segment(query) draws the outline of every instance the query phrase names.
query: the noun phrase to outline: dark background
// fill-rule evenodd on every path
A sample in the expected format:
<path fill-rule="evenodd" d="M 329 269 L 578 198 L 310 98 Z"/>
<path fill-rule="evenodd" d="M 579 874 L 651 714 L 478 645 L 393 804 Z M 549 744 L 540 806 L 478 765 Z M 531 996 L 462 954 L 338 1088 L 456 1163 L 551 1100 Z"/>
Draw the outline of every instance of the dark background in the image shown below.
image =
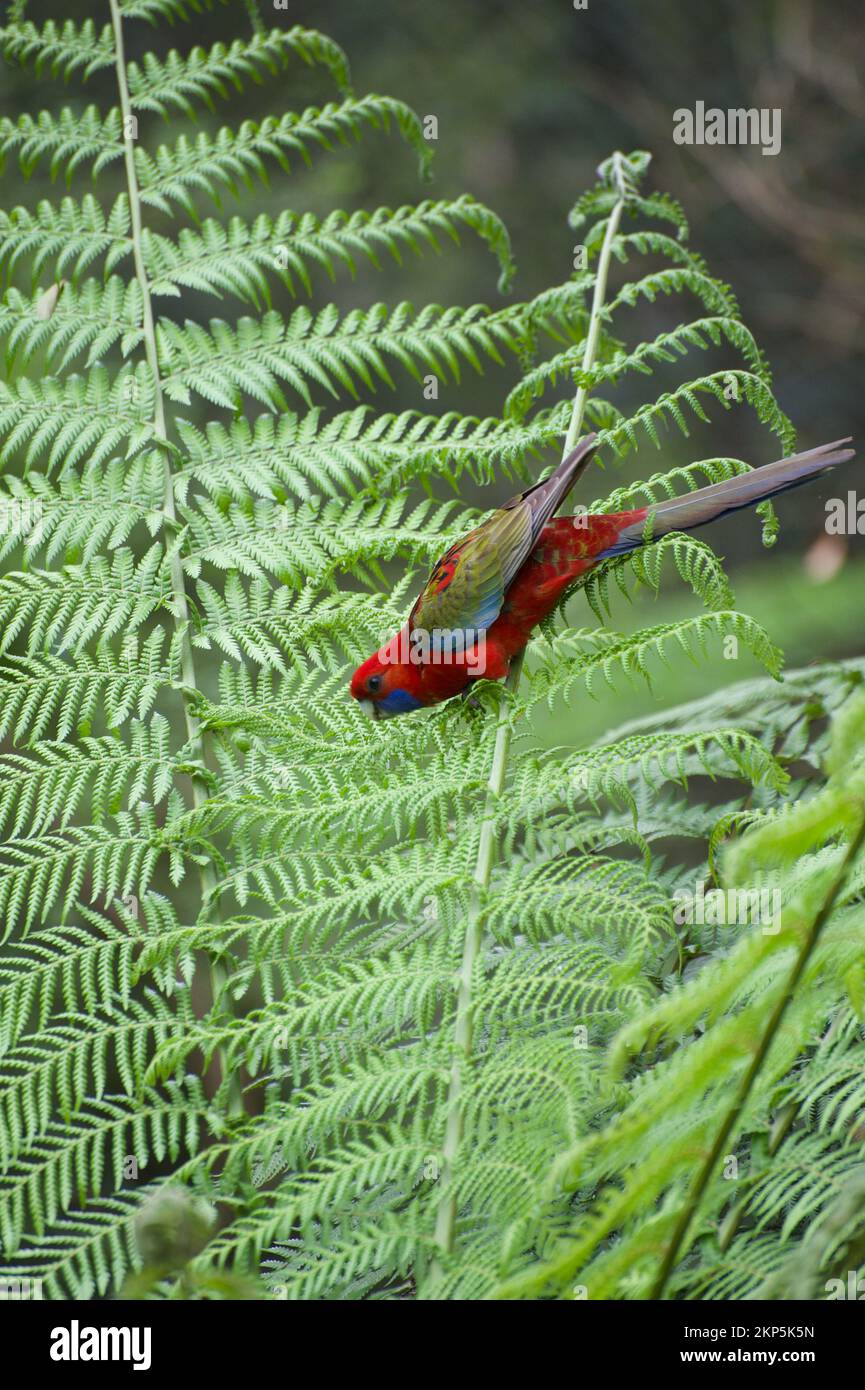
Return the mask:
<path fill-rule="evenodd" d="M 315 158 L 244 197 L 243 213 L 368 208 L 472 193 L 499 213 L 510 230 L 518 271 L 510 293 L 521 300 L 569 276 L 575 236 L 566 214 L 611 150 L 651 149 L 650 183 L 682 201 L 692 223 L 691 243 L 736 293 L 745 319 L 773 364 L 779 403 L 797 425 L 802 448 L 859 430 L 863 415 L 862 328 L 865 305 L 865 220 L 860 206 L 865 157 L 865 88 L 861 79 L 865 10 L 860 4 L 817 5 L 810 0 L 650 0 L 590 0 L 583 11 L 567 0 L 535 0 L 535 4 L 421 0 L 291 0 L 284 11 L 259 3 L 265 23 L 317 27 L 346 48 L 357 94 L 386 92 L 439 119 L 433 182 L 420 184 L 415 156 L 398 137 L 366 134 L 356 147 Z M 735 517 L 714 529 L 711 542 L 727 557 L 741 607 L 764 622 L 795 664 L 861 652 L 863 537 L 813 549 L 824 533 L 825 500 L 856 486 L 856 463 L 843 476 L 781 498 L 782 535 L 774 551 L 762 550 L 758 523 Z M 334 298 L 343 308 L 373 302 L 500 303 L 494 259 L 469 232 L 461 247 L 337 281 L 316 277 L 314 303 Z M 699 100 L 709 106 L 782 108 L 782 149 L 777 157 L 762 156 L 759 148 L 678 147 L 672 142 L 673 112 Z M 779 455 L 775 442 L 743 406 L 696 430 L 691 441 L 670 435 L 670 453 L 659 456 L 648 444 L 614 481 L 692 458 L 732 453 L 759 464 Z M 202 118 L 211 127 L 337 99 L 325 72 L 297 64 Z M 231 0 L 174 29 L 128 24 L 128 54 L 225 41 L 250 31 L 246 0 Z M 6 69 L 0 115 L 95 100 L 103 109 L 116 102 L 111 71 L 86 86 Z M 417 384 L 403 375 L 394 398 L 378 397 L 382 409 L 409 407 L 497 414 L 515 375 L 510 366 L 443 389 L 437 406 L 422 402 Z M 633 343 L 703 312 L 695 301 L 672 300 L 634 310 L 619 329 Z M 690 355 L 672 376 L 638 377 L 634 405 L 688 376 L 738 362 L 728 353 Z M 613 612 L 620 626 L 671 619 L 693 600 L 672 583 L 649 613 Z M 30 4 L 29 18 L 108 18 L 107 3 Z M 29 190 L 9 168 L 0 193 L 26 205 L 59 192 L 41 169 Z M 685 698 L 719 681 L 714 671 L 676 676 L 659 698 Z M 149 148 L 191 126 L 181 114 L 166 125 L 156 116 L 142 120 L 142 137 Z M 189 295 L 182 306 L 191 317 L 236 316 L 242 308 Z M 613 284 L 645 272 L 636 261 L 614 271 Z M 120 167 L 101 176 L 98 192 L 110 199 Z M 237 210 L 228 199 L 222 211 L 201 204 L 205 215 L 228 216 Z M 622 707 L 626 717 L 643 707 L 643 692 Z M 501 500 L 498 492 L 470 495 L 481 506 Z M 728 678 L 753 674 L 748 657 Z M 574 621 L 594 622 L 582 605 Z"/>

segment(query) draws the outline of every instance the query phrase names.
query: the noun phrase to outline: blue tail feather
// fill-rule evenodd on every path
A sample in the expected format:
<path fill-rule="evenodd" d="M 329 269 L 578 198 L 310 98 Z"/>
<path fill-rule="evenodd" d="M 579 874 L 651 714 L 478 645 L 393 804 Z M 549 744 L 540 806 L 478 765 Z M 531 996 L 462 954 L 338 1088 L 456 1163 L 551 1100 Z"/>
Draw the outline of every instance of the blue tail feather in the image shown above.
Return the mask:
<path fill-rule="evenodd" d="M 599 560 L 625 553 L 645 543 L 648 525 L 652 541 L 674 531 L 688 531 L 802 485 L 831 468 L 854 457 L 854 449 L 840 447 L 850 442 L 849 437 L 775 462 L 682 496 L 665 500 L 649 508 L 647 518 L 624 527 L 614 544 L 598 556 Z"/>

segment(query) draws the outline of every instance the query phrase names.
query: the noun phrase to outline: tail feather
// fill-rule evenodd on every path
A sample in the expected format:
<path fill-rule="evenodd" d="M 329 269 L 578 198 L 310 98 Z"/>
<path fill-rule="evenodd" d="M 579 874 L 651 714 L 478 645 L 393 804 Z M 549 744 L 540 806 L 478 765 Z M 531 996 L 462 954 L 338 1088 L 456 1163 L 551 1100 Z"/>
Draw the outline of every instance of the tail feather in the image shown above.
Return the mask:
<path fill-rule="evenodd" d="M 796 454 L 685 495 L 660 502 L 644 510 L 638 518 L 623 527 L 613 545 L 599 554 L 597 558 L 602 559 L 624 553 L 644 543 L 647 535 L 647 524 L 652 539 L 657 539 L 675 530 L 690 530 L 803 484 L 827 470 L 854 457 L 855 450 L 841 446 L 851 443 L 847 438 Z"/>

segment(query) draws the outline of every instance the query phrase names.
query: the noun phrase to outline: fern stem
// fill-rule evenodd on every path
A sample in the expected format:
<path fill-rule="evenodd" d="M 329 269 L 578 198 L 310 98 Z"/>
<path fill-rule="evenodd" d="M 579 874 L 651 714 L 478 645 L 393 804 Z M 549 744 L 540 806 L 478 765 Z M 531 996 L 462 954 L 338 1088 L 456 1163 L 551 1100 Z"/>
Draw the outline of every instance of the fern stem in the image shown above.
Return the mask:
<path fill-rule="evenodd" d="M 499 719 L 474 876 L 474 886 L 459 975 L 454 1043 L 455 1055 L 450 1077 L 442 1170 L 443 1195 L 438 1208 L 435 1235 L 436 1244 L 445 1253 L 453 1249 L 456 1218 L 456 1196 L 451 1192 L 456 1154 L 462 1137 L 463 1125 L 462 1097 L 463 1071 L 471 1056 L 473 1037 L 472 989 L 474 971 L 482 940 L 482 897 L 489 884 L 495 856 L 494 810 L 504 787 L 512 730 L 508 698 Z M 521 653 L 513 662 L 505 684 L 509 697 L 518 687 L 523 658 Z"/>
<path fill-rule="evenodd" d="M 499 719 L 473 881 L 474 886 L 459 975 L 454 1042 L 455 1054 L 450 1077 L 441 1179 L 442 1196 L 438 1206 L 435 1235 L 436 1246 L 447 1255 L 453 1250 L 456 1224 L 456 1196 L 453 1189 L 455 1162 L 463 1131 L 463 1075 L 471 1057 L 473 1034 L 473 978 L 482 940 L 482 910 L 484 896 L 489 886 L 495 858 L 495 807 L 505 785 L 512 730 L 509 708 L 510 698 L 518 688 L 524 658 L 522 653 L 513 662 L 506 681 L 507 703 Z M 618 177 L 620 196 L 610 213 L 597 266 L 590 317 L 582 361 L 582 372 L 588 372 L 595 365 L 613 244 L 628 195 L 622 174 Z M 563 459 L 573 450 L 582 430 L 589 389 L 582 385 L 577 390 L 562 453 Z M 433 1275 L 440 1271 L 434 1266 Z"/>
<path fill-rule="evenodd" d="M 157 437 L 167 445 L 168 437 L 151 292 L 143 254 L 143 228 L 140 196 L 134 157 L 133 133 L 136 119 L 132 111 L 126 73 L 123 27 L 118 0 L 109 0 L 114 38 L 117 81 L 123 125 L 125 168 L 129 200 L 134 268 L 142 295 L 142 322 L 146 357 L 154 383 L 154 424 Z M 181 556 L 176 546 L 172 550 L 169 563 L 175 625 L 180 634 L 180 657 L 186 734 L 192 757 L 206 765 L 209 741 L 190 705 L 190 694 L 199 689 L 190 635 L 189 606 Z M 163 447 L 164 471 L 163 509 L 168 525 L 174 530 L 177 524 L 173 478 L 168 449 Z M 220 1079 L 228 1081 L 230 1109 L 235 1113 L 242 1109 L 238 1079 L 225 1065 L 223 1057 L 219 1058 Z M 190 771 L 193 805 L 196 810 L 207 800 L 208 792 L 206 780 Z M 217 885 L 212 863 L 208 861 L 200 870 L 202 897 L 207 902 Z M 210 994 L 216 998 L 224 982 L 224 972 L 218 963 L 210 961 Z"/>
<path fill-rule="evenodd" d="M 754 1055 L 708 1154 L 685 1200 L 650 1296 L 654 1301 L 661 1298 L 691 1223 L 717 1164 L 743 1112 L 753 1086 L 782 1022 L 807 963 L 830 916 L 853 863 L 865 845 L 865 806 L 861 823 L 847 850 L 838 873 L 804 940 L 788 979 L 779 996 Z"/>
<path fill-rule="evenodd" d="M 595 363 L 603 313 L 613 242 L 617 233 L 626 200 L 624 189 L 609 217 L 596 274 L 590 319 L 581 369 L 585 374 L 592 369 Z M 574 449 L 581 432 L 589 391 L 587 386 L 581 385 L 578 389 L 562 454 L 563 459 Z"/>

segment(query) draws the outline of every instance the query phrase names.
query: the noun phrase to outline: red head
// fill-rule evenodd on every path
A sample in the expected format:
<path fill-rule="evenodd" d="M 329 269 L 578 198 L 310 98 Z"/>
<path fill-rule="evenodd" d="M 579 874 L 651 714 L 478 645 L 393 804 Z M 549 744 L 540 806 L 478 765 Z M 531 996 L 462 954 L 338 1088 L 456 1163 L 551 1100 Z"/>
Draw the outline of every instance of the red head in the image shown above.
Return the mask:
<path fill-rule="evenodd" d="M 418 664 L 396 659 L 403 654 L 398 648 L 402 633 L 398 634 L 356 669 L 351 681 L 350 691 L 353 698 L 357 699 L 363 712 L 377 718 L 387 718 L 412 711 L 434 702 L 425 697 L 421 668 Z"/>

